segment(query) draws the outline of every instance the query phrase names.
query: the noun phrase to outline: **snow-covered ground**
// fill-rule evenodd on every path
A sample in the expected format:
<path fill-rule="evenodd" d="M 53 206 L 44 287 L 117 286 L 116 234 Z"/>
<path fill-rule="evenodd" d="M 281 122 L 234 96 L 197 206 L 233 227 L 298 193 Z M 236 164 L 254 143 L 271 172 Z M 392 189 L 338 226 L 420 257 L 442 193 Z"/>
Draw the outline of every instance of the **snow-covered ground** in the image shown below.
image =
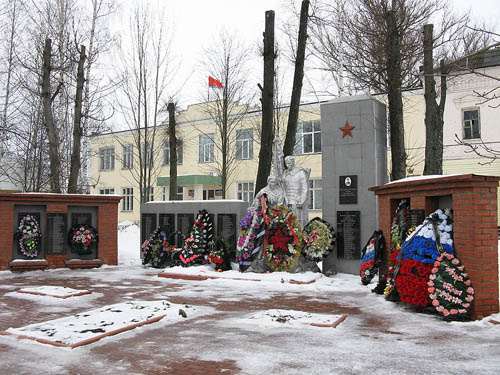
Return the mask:
<path fill-rule="evenodd" d="M 476 322 L 445 322 L 436 315 L 418 313 L 370 292 L 375 283 L 363 287 L 357 275 L 338 274 L 330 278 L 314 274 L 292 275 L 283 273 L 253 274 L 251 278 L 260 280 L 230 280 L 243 277 L 236 271 L 224 272 L 224 278 L 199 281 L 157 278 L 158 270 L 142 266 L 140 258 L 139 227 L 125 224 L 119 232 L 119 266 L 88 270 L 73 270 L 63 269 L 15 274 L 9 271 L 0 272 L 0 330 L 47 322 L 129 301 L 167 301 L 201 308 L 202 314 L 183 321 L 176 314 L 174 321 L 167 319 L 73 349 L 61 348 L 0 335 L 0 373 L 33 374 L 115 374 L 119 372 L 129 374 L 169 373 L 170 363 L 188 361 L 232 363 L 241 371 L 223 368 L 216 372 L 207 370 L 206 374 L 220 373 L 235 374 L 326 374 L 500 374 L 500 325 L 491 324 L 491 319 L 500 321 L 500 313 Z M 21 287 L 46 285 L 63 286 L 68 283 L 76 290 L 92 289 L 92 294 L 65 299 L 17 293 Z M 167 272 L 215 274 L 208 265 L 197 269 L 173 268 Z M 336 328 L 318 327 L 309 323 L 329 324 L 344 317 Z M 292 284 L 287 281 L 291 280 L 316 280 L 309 284 Z M 186 367 L 174 374 L 192 374 Z"/>

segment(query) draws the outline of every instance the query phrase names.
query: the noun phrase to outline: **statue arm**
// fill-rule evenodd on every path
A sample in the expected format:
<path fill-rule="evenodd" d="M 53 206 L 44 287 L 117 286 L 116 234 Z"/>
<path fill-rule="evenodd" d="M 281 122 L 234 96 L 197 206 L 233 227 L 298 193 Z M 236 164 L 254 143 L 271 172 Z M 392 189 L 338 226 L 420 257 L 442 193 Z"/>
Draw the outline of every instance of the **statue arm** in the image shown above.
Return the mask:
<path fill-rule="evenodd" d="M 304 206 L 307 202 L 309 191 L 309 178 L 311 171 L 311 169 L 307 168 L 303 168 L 303 177 L 301 178 L 302 182 L 303 189 L 301 189 L 301 201 Z"/>

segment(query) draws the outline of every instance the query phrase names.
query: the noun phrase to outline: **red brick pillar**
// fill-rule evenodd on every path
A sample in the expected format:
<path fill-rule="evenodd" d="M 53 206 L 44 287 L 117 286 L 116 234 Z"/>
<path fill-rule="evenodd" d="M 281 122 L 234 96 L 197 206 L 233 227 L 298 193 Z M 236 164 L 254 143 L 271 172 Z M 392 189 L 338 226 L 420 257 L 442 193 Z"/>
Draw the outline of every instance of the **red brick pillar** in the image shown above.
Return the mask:
<path fill-rule="evenodd" d="M 13 227 L 14 213 L 14 206 L 12 202 L 0 201 L 0 235 L 3 237 L 0 241 L 0 270 L 8 270 L 8 263 L 11 259 L 14 233 Z"/>

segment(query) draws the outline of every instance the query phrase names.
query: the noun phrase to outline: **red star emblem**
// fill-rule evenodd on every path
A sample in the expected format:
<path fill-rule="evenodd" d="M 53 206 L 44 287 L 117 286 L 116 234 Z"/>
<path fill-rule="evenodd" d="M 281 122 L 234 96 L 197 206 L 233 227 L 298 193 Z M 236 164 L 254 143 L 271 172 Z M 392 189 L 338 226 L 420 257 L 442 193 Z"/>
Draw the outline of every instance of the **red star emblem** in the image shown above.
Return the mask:
<path fill-rule="evenodd" d="M 348 135 L 352 137 L 353 137 L 352 132 L 352 131 L 355 127 L 356 126 L 351 126 L 348 122 L 347 120 L 344 126 L 339 128 L 343 133 L 342 138 L 343 138 Z"/>
<path fill-rule="evenodd" d="M 275 248 L 279 249 L 283 251 L 288 251 L 287 242 L 288 244 L 289 238 L 290 237 L 283 236 L 283 234 L 280 230 L 275 233 L 271 239 L 271 241 Z"/>

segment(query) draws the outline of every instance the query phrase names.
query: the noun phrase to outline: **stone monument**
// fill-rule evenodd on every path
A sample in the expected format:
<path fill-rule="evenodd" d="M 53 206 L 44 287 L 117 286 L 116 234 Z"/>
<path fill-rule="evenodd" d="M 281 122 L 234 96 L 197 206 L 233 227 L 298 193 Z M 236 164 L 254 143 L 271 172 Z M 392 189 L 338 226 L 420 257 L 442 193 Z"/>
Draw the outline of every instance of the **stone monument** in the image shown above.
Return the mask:
<path fill-rule="evenodd" d="M 378 227 L 378 211 L 376 198 L 368 191 L 369 187 L 382 185 L 387 182 L 386 162 L 387 146 L 386 130 L 387 126 L 385 105 L 369 96 L 361 95 L 332 100 L 321 105 L 321 110 L 323 197 L 323 219 L 331 223 L 337 231 L 336 250 L 323 263 L 324 274 L 340 272 L 358 274 L 362 245 Z"/>

